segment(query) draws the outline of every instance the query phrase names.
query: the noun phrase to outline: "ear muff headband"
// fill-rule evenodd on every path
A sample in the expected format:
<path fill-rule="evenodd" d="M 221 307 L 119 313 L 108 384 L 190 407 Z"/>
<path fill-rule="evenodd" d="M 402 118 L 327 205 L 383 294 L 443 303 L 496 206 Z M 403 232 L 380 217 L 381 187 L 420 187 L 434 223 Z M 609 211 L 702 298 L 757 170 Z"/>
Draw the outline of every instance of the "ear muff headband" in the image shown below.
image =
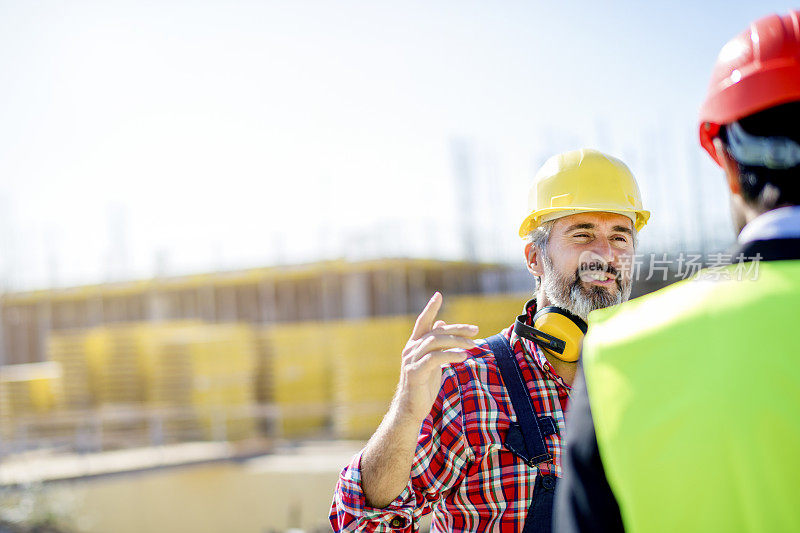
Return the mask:
<path fill-rule="evenodd" d="M 557 306 L 548 306 L 537 311 L 533 318 L 533 327 L 526 324 L 527 314 L 519 315 L 515 321 L 514 330 L 519 336 L 529 339 L 558 358 L 568 362 L 578 361 L 580 343 L 587 330 L 587 324 L 579 317 Z M 531 300 L 525 305 L 526 310 L 535 300 Z"/>
<path fill-rule="evenodd" d="M 575 315 L 564 309 L 556 306 L 547 306 L 537 311 L 533 318 L 533 322 L 536 323 L 539 319 L 541 317 L 549 313 L 555 313 L 566 317 L 578 327 L 583 335 L 587 334 L 588 326 L 584 320 L 576 315 Z"/>

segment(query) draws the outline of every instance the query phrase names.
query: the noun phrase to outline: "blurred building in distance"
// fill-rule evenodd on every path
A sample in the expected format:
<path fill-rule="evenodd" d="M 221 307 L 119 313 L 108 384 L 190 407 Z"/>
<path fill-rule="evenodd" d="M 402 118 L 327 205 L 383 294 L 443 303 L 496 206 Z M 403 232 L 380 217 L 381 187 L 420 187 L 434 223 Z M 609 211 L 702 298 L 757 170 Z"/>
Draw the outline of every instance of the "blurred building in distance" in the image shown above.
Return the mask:
<path fill-rule="evenodd" d="M 398 378 L 399 357 L 417 313 L 436 289 L 446 294 L 444 320 L 477 322 L 488 335 L 511 323 L 533 287 L 527 273 L 490 263 L 404 259 L 354 262 L 332 261 L 312 264 L 8 294 L 0 300 L 2 350 L 0 360 L 0 454 L 38 447 L 90 451 L 204 440 L 245 440 L 263 437 L 306 437 L 367 438 L 377 425 L 390 400 Z"/>

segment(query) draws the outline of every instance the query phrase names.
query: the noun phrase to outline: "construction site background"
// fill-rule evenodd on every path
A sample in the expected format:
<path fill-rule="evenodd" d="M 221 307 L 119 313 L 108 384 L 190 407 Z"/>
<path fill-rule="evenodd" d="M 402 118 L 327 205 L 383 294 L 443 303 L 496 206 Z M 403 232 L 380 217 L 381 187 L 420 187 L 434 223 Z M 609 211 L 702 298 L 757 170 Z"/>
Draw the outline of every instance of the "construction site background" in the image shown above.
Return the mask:
<path fill-rule="evenodd" d="M 400 356 L 414 319 L 435 290 L 445 295 L 441 319 L 478 324 L 484 337 L 510 325 L 534 290 L 517 230 L 525 215 L 530 178 L 554 154 L 587 146 L 623 159 L 635 176 L 651 218 L 639 238 L 640 266 L 634 297 L 726 260 L 718 254 L 734 240 L 723 175 L 697 144 L 697 111 L 718 47 L 757 16 L 786 8 L 774 0 L 658 3 L 426 2 L 258 2 L 23 2 L 0 2 L 0 65 L 8 83 L 0 84 L 0 407 L 0 533 L 41 531 L 85 533 L 329 531 L 327 516 L 337 474 L 379 424 L 397 384 Z"/>
<path fill-rule="evenodd" d="M 441 318 L 451 323 L 476 323 L 485 337 L 510 325 L 533 291 L 533 280 L 526 271 L 499 264 L 408 259 L 391 259 L 359 262 L 334 262 L 10 294 L 0 298 L 2 347 L 0 373 L 0 520 L 30 523 L 54 521 L 75 531 L 220 531 L 235 520 L 235 531 L 315 530 L 326 527 L 326 515 L 338 471 L 374 431 L 388 407 L 399 376 L 399 357 L 418 311 L 436 289 L 446 296 Z M 676 271 L 637 284 L 637 294 L 662 286 L 677 276 Z M 255 509 L 259 512 L 238 513 L 237 508 Z"/>

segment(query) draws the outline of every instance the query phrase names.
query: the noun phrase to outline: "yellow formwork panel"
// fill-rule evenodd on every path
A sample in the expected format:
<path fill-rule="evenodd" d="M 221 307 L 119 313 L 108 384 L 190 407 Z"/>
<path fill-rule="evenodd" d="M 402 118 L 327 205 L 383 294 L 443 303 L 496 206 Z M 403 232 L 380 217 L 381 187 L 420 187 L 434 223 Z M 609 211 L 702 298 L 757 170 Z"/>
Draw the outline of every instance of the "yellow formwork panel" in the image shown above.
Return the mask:
<path fill-rule="evenodd" d="M 398 382 L 403 349 L 411 333 L 415 318 L 410 316 L 399 316 L 337 323 L 333 326 L 332 337 L 334 368 L 334 401 L 335 405 L 334 428 L 337 437 L 359 439 L 368 438 L 377 427 L 388 408 Z"/>
<path fill-rule="evenodd" d="M 199 334 L 195 328 L 204 326 L 181 323 L 160 323 L 143 325 L 142 338 L 145 384 L 146 388 L 145 395 L 146 402 L 152 405 L 174 407 L 191 405 L 191 393 L 194 382 L 194 374 L 192 358 L 196 350 Z"/>
<path fill-rule="evenodd" d="M 273 351 L 270 334 L 270 328 L 260 328 L 254 332 L 256 340 L 256 368 L 254 377 L 256 400 L 258 404 L 270 403 L 274 401 L 274 392 Z"/>
<path fill-rule="evenodd" d="M 99 381 L 99 375 L 103 368 L 108 366 L 110 348 L 108 335 L 103 328 L 93 328 L 86 331 L 85 342 L 85 351 L 84 355 L 88 368 L 88 379 L 94 402 L 99 404 L 99 399 L 97 393 L 97 388 Z"/>
<path fill-rule="evenodd" d="M 64 404 L 61 367 L 56 363 L 46 362 L 40 363 L 9 365 L 0 368 L 0 387 L 3 407 L 7 408 L 6 417 L 18 417 L 32 415 L 46 414 L 58 409 Z"/>
<path fill-rule="evenodd" d="M 236 411 L 253 404 L 255 400 L 253 381 L 255 366 L 255 340 L 251 327 L 243 324 L 215 324 L 164 326 L 151 330 L 147 362 L 147 398 L 151 405 L 169 407 L 191 407 L 196 422 L 210 439 L 223 434 L 232 439 L 244 438 L 253 434 L 255 427 L 254 423 L 236 415 Z M 223 423 L 226 431 L 220 431 L 220 419 L 228 421 Z"/>
<path fill-rule="evenodd" d="M 126 324 L 92 329 L 89 333 L 87 341 L 87 358 L 89 362 L 92 381 L 92 388 L 96 402 L 100 404 L 141 403 L 145 396 L 145 363 L 146 352 L 143 340 L 144 333 L 140 324 Z"/>
<path fill-rule="evenodd" d="M 63 370 L 65 406 L 72 409 L 82 409 L 107 404 L 136 404 L 145 401 L 149 366 L 152 359 L 153 341 L 160 331 L 199 324 L 195 321 L 181 321 L 167 324 L 130 323 L 98 327 L 85 330 L 53 333 L 48 340 L 48 358 L 60 364 Z"/>
<path fill-rule="evenodd" d="M 155 407 L 176 408 L 187 417 L 165 422 L 167 432 L 173 426 L 182 432 L 187 428 L 204 433 L 206 438 L 225 435 L 231 438 L 243 438 L 254 433 L 255 423 L 238 413 L 255 403 L 254 383 L 256 358 L 256 345 L 252 327 L 246 324 L 209 324 L 196 321 L 177 321 L 160 323 L 131 323 L 100 327 L 85 331 L 57 334 L 52 336 L 48 345 L 51 358 L 65 367 L 65 394 L 70 408 L 85 408 L 98 405 L 147 405 Z M 220 412 L 226 421 L 220 426 Z"/>
<path fill-rule="evenodd" d="M 331 324 L 319 322 L 308 322 L 296 324 L 276 325 L 268 329 L 269 345 L 271 355 L 272 399 L 281 411 L 281 429 L 285 436 L 301 436 L 323 430 L 329 425 L 332 405 L 332 367 L 334 361 L 331 343 Z"/>
<path fill-rule="evenodd" d="M 521 313 L 525 304 L 532 296 L 522 293 L 513 294 L 483 295 L 458 296 L 449 298 L 445 296 L 444 307 L 440 314 L 442 319 L 449 323 L 465 323 L 479 326 L 479 337 L 485 338 L 495 334 L 513 324 L 517 316 Z"/>
<path fill-rule="evenodd" d="M 196 383 L 192 397 L 192 402 L 201 417 L 201 423 L 210 438 L 225 438 L 229 440 L 239 440 L 253 436 L 256 429 L 255 421 L 251 417 L 241 416 L 242 409 L 255 403 L 254 376 L 256 365 L 256 348 L 254 332 L 250 326 L 241 324 L 214 325 L 213 335 L 208 335 L 203 340 L 195 366 Z M 221 424 L 224 425 L 224 434 L 219 429 Z"/>
<path fill-rule="evenodd" d="M 63 379 L 64 407 L 71 409 L 86 409 L 96 404 L 93 392 L 94 377 L 92 375 L 93 371 L 88 359 L 88 353 L 90 349 L 89 333 L 85 331 L 71 331 L 67 332 L 52 333 L 48 339 L 47 346 L 47 352 L 48 360 L 58 363 L 61 367 Z"/>

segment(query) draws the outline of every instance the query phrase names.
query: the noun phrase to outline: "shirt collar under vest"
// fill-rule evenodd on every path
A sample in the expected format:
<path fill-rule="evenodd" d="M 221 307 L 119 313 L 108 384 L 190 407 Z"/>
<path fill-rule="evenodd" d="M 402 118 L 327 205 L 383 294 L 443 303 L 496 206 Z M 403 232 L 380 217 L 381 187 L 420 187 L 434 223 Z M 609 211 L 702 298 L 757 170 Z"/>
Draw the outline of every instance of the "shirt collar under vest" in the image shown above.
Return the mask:
<path fill-rule="evenodd" d="M 760 215 L 751 221 L 743 228 L 738 237 L 738 242 L 743 245 L 756 240 L 770 240 L 779 239 L 800 238 L 800 206 L 788 206 L 768 211 Z"/>

